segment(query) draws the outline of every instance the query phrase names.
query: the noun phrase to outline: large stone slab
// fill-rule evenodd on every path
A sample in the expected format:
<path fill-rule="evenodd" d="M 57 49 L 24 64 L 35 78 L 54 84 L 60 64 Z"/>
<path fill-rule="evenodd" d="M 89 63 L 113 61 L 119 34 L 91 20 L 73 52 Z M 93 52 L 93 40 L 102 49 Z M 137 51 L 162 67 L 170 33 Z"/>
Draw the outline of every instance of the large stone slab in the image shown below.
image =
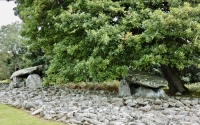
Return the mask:
<path fill-rule="evenodd" d="M 26 86 L 29 88 L 38 88 L 42 86 L 42 78 L 37 74 L 30 74 L 26 80 Z"/>
<path fill-rule="evenodd" d="M 10 76 L 11 81 L 14 77 L 26 77 L 30 74 L 42 74 L 42 73 L 45 68 L 45 66 L 43 65 L 38 65 L 40 66 L 36 66 L 23 69 L 17 71 L 13 73 L 11 77 Z"/>
<path fill-rule="evenodd" d="M 149 73 L 140 71 L 129 71 L 129 72 L 125 78 L 126 81 L 130 84 L 135 84 L 147 87 L 154 88 L 159 88 L 166 87 L 168 83 L 165 79 L 161 77 L 155 76 Z"/>

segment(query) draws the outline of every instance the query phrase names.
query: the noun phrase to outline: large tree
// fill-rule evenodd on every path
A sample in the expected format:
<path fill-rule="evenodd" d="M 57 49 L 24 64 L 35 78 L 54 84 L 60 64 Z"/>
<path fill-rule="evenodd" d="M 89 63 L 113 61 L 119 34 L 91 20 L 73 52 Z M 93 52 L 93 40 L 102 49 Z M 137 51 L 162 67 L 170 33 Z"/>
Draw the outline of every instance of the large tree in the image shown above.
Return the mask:
<path fill-rule="evenodd" d="M 30 0 L 26 1 L 22 0 L 16 0 L 17 5 L 16 12 L 24 22 L 22 35 L 26 36 L 29 40 L 30 47 L 35 48 L 41 47 L 45 54 L 52 55 L 53 59 L 47 73 L 47 80 L 56 83 L 63 83 L 71 81 L 81 81 L 85 80 L 102 81 L 109 79 L 121 78 L 126 74 L 128 69 L 136 68 L 144 71 L 148 66 L 155 65 L 160 65 L 165 78 L 168 80 L 170 90 L 172 94 L 179 92 L 183 93 L 187 92 L 187 88 L 183 84 L 177 71 L 194 64 L 198 63 L 200 50 L 200 1 L 198 0 L 123 0 L 41 0 Z"/>

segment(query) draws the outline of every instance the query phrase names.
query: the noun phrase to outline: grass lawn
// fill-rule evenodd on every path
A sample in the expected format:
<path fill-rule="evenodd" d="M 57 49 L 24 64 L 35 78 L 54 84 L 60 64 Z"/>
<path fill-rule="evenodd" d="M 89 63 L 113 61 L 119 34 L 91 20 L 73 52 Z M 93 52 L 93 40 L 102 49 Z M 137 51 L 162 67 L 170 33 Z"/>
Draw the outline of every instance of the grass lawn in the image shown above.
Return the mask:
<path fill-rule="evenodd" d="M 6 105 L 0 104 L 0 125 L 64 125 L 64 123 L 55 122 L 46 120 L 42 120 L 41 118 L 38 118 L 34 116 L 31 116 L 31 114 L 27 113 L 24 111 L 17 109 L 14 108 Z"/>

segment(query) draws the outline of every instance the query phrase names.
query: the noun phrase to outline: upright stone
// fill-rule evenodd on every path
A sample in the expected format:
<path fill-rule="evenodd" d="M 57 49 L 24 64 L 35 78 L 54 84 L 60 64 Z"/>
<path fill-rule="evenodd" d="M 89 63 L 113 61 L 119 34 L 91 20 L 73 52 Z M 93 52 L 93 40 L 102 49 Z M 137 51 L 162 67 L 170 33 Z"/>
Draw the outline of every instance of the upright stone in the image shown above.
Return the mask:
<path fill-rule="evenodd" d="M 19 77 L 16 77 L 16 76 L 12 78 L 12 81 L 9 86 L 10 89 L 23 87 L 24 85 L 23 78 Z"/>
<path fill-rule="evenodd" d="M 42 86 L 42 78 L 37 74 L 31 74 L 27 77 L 26 82 L 26 86 L 29 88 L 38 88 Z"/>
<path fill-rule="evenodd" d="M 119 87 L 118 86 L 119 91 L 117 92 L 119 92 L 119 96 L 122 97 L 127 96 L 131 96 L 130 88 L 128 82 L 127 84 L 126 80 L 122 79 L 120 82 Z"/>

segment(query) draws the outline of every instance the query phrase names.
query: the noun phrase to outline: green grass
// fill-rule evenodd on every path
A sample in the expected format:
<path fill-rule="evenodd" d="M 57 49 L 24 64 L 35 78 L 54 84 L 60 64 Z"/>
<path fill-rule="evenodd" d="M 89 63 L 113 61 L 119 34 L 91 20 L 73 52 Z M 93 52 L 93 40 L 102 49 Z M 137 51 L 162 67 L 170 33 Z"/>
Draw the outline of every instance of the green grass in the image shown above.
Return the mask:
<path fill-rule="evenodd" d="M 195 92 L 193 91 L 198 92 L 200 93 L 200 83 L 195 83 L 191 84 L 187 84 L 186 86 L 189 90 Z"/>
<path fill-rule="evenodd" d="M 10 83 L 12 81 L 9 79 L 5 79 L 7 80 L 0 80 L 0 83 Z"/>
<path fill-rule="evenodd" d="M 0 104 L 0 125 L 64 125 L 64 123 L 56 122 L 45 120 L 42 119 L 31 115 L 28 113 L 22 110 L 16 109 L 12 107 L 6 105 Z"/>
<path fill-rule="evenodd" d="M 200 83 L 194 83 L 192 84 L 188 84 L 185 86 L 189 89 L 190 93 L 187 95 L 185 96 L 194 97 L 200 98 Z"/>

